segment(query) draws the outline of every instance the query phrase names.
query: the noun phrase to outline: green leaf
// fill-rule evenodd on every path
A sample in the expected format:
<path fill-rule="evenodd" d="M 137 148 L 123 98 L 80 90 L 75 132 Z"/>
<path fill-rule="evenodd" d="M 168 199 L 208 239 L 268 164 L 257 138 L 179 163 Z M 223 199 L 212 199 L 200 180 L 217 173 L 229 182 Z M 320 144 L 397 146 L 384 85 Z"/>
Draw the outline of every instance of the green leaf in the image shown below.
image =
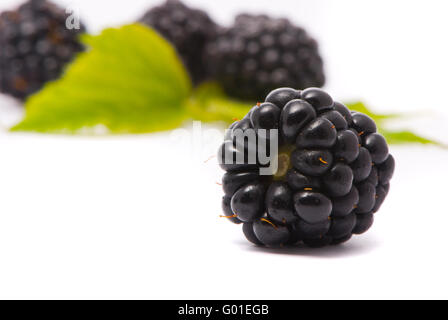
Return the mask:
<path fill-rule="evenodd" d="M 226 96 L 221 87 L 217 84 L 213 82 L 204 83 L 195 90 L 192 96 L 187 103 L 186 107 L 193 118 L 206 122 L 223 121 L 226 123 L 231 123 L 235 121 L 235 119 L 242 119 L 249 111 L 253 105 L 253 103 L 234 100 Z"/>
<path fill-rule="evenodd" d="M 11 130 L 24 131 L 79 133 L 85 129 L 101 125 L 107 127 L 111 133 L 134 133 L 151 132 L 171 129 L 180 125 L 189 115 L 183 106 L 191 93 L 191 82 L 186 71 L 172 46 L 151 29 L 142 25 L 134 24 L 115 29 L 107 29 L 97 36 L 84 35 L 81 40 L 89 49 L 83 53 L 70 65 L 62 78 L 49 84 L 41 91 L 29 99 L 26 104 L 26 114 L 24 120 Z"/>
<path fill-rule="evenodd" d="M 380 128 L 380 132 L 385 137 L 389 144 L 398 144 L 396 145 L 405 144 L 417 144 L 434 145 L 446 148 L 447 146 L 443 145 L 443 144 L 438 142 L 418 135 L 409 130 L 397 131 L 391 131 Z"/>

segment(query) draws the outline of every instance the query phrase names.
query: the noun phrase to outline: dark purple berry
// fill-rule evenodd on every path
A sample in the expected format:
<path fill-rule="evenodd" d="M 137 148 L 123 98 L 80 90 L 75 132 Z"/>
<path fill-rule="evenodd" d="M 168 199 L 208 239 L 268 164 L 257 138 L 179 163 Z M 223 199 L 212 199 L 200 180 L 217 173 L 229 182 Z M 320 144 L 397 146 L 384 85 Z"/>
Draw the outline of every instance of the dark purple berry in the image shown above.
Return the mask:
<path fill-rule="evenodd" d="M 352 237 L 352 233 L 350 233 L 342 237 L 337 239 L 333 239 L 331 243 L 331 245 L 339 245 L 349 241 Z"/>
<path fill-rule="evenodd" d="M 261 218 L 263 219 L 259 219 L 253 223 L 253 227 L 254 233 L 256 237 L 260 242 L 269 247 L 277 247 L 286 244 L 290 238 L 290 233 L 287 227 L 282 225 L 277 225 L 267 219 Z"/>
<path fill-rule="evenodd" d="M 372 225 L 374 221 L 374 217 L 372 213 L 368 213 L 364 214 L 357 214 L 356 225 L 352 232 L 354 234 L 360 235 L 361 234 L 365 233 Z"/>
<path fill-rule="evenodd" d="M 311 122 L 306 126 L 302 129 L 297 138 L 296 143 L 297 148 L 330 148 L 336 143 L 337 132 L 334 125 L 328 120 L 324 118 L 319 117 Z"/>
<path fill-rule="evenodd" d="M 307 124 L 316 117 L 316 113 L 314 109 L 308 102 L 301 100 L 291 100 L 283 109 L 281 113 L 281 124 L 280 126 L 281 132 L 286 141 L 293 144 L 296 140 L 298 134 L 303 128 Z"/>
<path fill-rule="evenodd" d="M 322 179 L 325 190 L 330 196 L 335 197 L 341 197 L 348 194 L 352 187 L 353 177 L 353 173 L 350 167 L 342 163 L 337 163 L 332 167 L 330 171 L 326 173 Z"/>
<path fill-rule="evenodd" d="M 278 129 L 280 115 L 281 109 L 275 105 L 271 103 L 263 103 L 252 111 L 250 119 L 252 124 L 253 128 L 258 129 Z"/>
<path fill-rule="evenodd" d="M 208 71 L 204 62 L 204 52 L 205 48 L 210 42 L 216 38 L 219 27 L 216 25 L 205 11 L 187 7 L 185 4 L 178 0 L 168 0 L 163 4 L 152 8 L 138 21 L 155 29 L 164 37 L 171 42 L 178 52 L 187 68 L 195 84 L 197 84 L 208 78 Z"/>
<path fill-rule="evenodd" d="M 334 106 L 335 110 L 341 114 L 346 121 L 348 125 L 351 125 L 352 123 L 352 115 L 350 111 L 346 106 L 341 103 L 337 102 L 334 102 Z"/>
<path fill-rule="evenodd" d="M 309 239 L 318 239 L 324 236 L 329 231 L 331 222 L 330 223 L 330 219 L 327 219 L 321 222 L 313 224 L 311 224 L 301 219 L 295 224 L 295 230 L 297 233 L 297 237 L 302 240 Z"/>
<path fill-rule="evenodd" d="M 368 116 L 364 114 L 358 112 L 354 112 L 356 113 L 352 114 L 353 128 L 358 132 L 360 136 L 365 136 L 369 134 L 374 133 L 377 131 L 377 127 L 374 121 Z"/>
<path fill-rule="evenodd" d="M 319 178 L 311 176 L 305 175 L 301 173 L 294 169 L 290 169 L 287 173 L 286 178 L 286 180 L 289 186 L 295 191 L 302 191 L 306 189 L 315 189 L 319 190 L 321 187 L 321 182 Z"/>
<path fill-rule="evenodd" d="M 84 25 L 80 23 L 79 28 L 66 28 L 66 22 L 70 15 L 66 13 L 65 9 L 50 1 L 44 0 L 28 0 L 17 9 L 13 11 L 7 11 L 0 13 L 0 92 L 10 95 L 23 101 L 31 95 L 39 91 L 46 83 L 60 78 L 64 71 L 77 55 L 85 49 L 79 40 L 79 36 L 86 31 Z"/>
<path fill-rule="evenodd" d="M 262 245 L 262 244 L 258 239 L 255 234 L 253 228 L 253 223 L 244 223 L 242 229 L 244 234 L 247 239 L 247 240 L 256 245 Z"/>
<path fill-rule="evenodd" d="M 387 159 L 381 164 L 378 167 L 379 182 L 384 185 L 389 183 L 393 175 L 395 168 L 395 161 L 392 155 L 389 155 Z"/>
<path fill-rule="evenodd" d="M 376 188 L 375 204 L 372 210 L 374 212 L 372 213 L 376 213 L 379 210 L 383 203 L 387 195 L 387 189 L 382 185 L 378 185 Z"/>
<path fill-rule="evenodd" d="M 370 183 L 375 186 L 377 186 L 379 181 L 378 174 L 378 170 L 376 166 L 373 166 L 371 170 L 371 172 L 369 176 L 365 181 Z"/>
<path fill-rule="evenodd" d="M 300 92 L 301 91 L 290 88 L 280 88 L 273 91 L 267 96 L 265 101 L 271 103 L 272 103 L 281 109 L 283 109 L 286 105 L 288 103 L 293 100 L 300 99 Z"/>
<path fill-rule="evenodd" d="M 226 194 L 223 200 L 223 212 L 228 219 L 235 223 L 245 222 L 243 230 L 250 242 L 273 247 L 304 244 L 310 247 L 319 247 L 344 243 L 355 234 L 360 234 L 368 230 L 373 222 L 373 214 L 379 210 L 388 193 L 395 166 L 395 162 L 383 137 L 375 132 L 377 127 L 370 118 L 358 112 L 351 112 L 342 104 L 334 102 L 334 108 L 330 106 L 331 98 L 321 90 L 312 88 L 299 93 L 295 90 L 280 89 L 271 95 L 273 101 L 282 106 L 282 111 L 271 102 L 253 108 L 243 120 L 233 124 L 222 148 L 232 151 L 231 156 L 244 157 L 244 162 L 221 165 L 227 172 L 223 179 L 223 188 Z M 252 146 L 245 142 L 239 143 L 234 139 L 239 131 L 248 132 L 253 128 L 280 129 L 278 152 L 273 154 L 270 164 L 275 166 L 273 171 L 263 171 L 267 165 L 261 165 L 266 154 L 261 154 L 259 149 L 255 149 L 257 154 L 255 163 L 248 163 L 248 149 Z M 291 100 L 285 101 L 278 98 L 289 95 Z M 276 141 L 272 138 L 267 141 L 271 147 Z M 252 132 L 258 140 L 262 137 Z"/>
<path fill-rule="evenodd" d="M 367 179 L 371 172 L 373 163 L 369 152 L 366 148 L 362 147 L 361 147 L 359 151 L 359 154 L 357 159 L 352 163 L 350 165 L 353 171 L 354 177 L 354 182 L 356 183 L 364 180 Z"/>
<path fill-rule="evenodd" d="M 327 220 L 331 213 L 332 209 L 332 203 L 330 199 L 324 195 L 320 193 L 305 191 L 307 192 L 300 192 L 294 195 L 294 205 L 296 214 L 302 219 L 308 223 L 312 224 L 317 223 Z"/>
<path fill-rule="evenodd" d="M 335 159 L 341 161 L 348 163 L 350 163 L 354 161 L 358 158 L 360 149 L 359 142 L 358 138 L 354 132 L 349 130 L 345 130 L 337 132 L 337 138 L 336 143 L 333 149 Z"/>
<path fill-rule="evenodd" d="M 352 127 L 351 126 L 348 130 L 354 133 L 357 138 L 359 146 L 361 146 L 363 142 L 361 137 L 363 133 L 359 133 L 357 130 Z"/>
<path fill-rule="evenodd" d="M 310 103 L 315 109 L 318 113 L 326 110 L 330 110 L 334 108 L 334 103 L 332 97 L 327 93 L 321 89 L 317 88 L 309 88 L 302 91 L 301 96 L 302 99 Z"/>
<path fill-rule="evenodd" d="M 251 222 L 262 216 L 265 210 L 264 199 L 264 187 L 260 184 L 250 184 L 240 188 L 232 197 L 231 204 L 232 212 L 237 215 L 238 219 L 244 222 Z"/>
<path fill-rule="evenodd" d="M 337 111 L 333 110 L 334 111 L 329 111 L 322 114 L 321 117 L 326 119 L 330 121 L 335 127 L 336 131 L 345 130 L 349 127 L 348 126 L 347 122 L 345 119 L 342 114 Z"/>
<path fill-rule="evenodd" d="M 293 194 L 286 183 L 282 182 L 273 182 L 269 187 L 266 194 L 266 206 L 269 217 L 274 223 L 282 224 L 289 224 L 297 220 L 298 218 L 294 211 Z"/>
<path fill-rule="evenodd" d="M 342 197 L 333 198 L 332 201 L 333 206 L 333 210 L 331 215 L 334 217 L 342 217 L 346 216 L 352 212 L 356 207 L 359 201 L 359 194 L 357 188 L 353 186 L 348 194 Z"/>
<path fill-rule="evenodd" d="M 207 66 L 213 79 L 219 83 L 228 95 L 247 101 L 259 101 L 273 90 L 285 86 L 300 89 L 312 86 L 321 87 L 325 81 L 322 59 L 319 54 L 317 43 L 301 28 L 286 19 L 278 19 L 263 15 L 252 15 L 244 14 L 236 17 L 234 25 L 228 28 L 222 28 L 217 36 L 206 48 L 203 64 Z M 300 98 L 297 89 L 295 94 L 287 94 L 295 89 L 287 88 L 281 88 L 281 98 L 275 99 L 271 97 L 278 92 L 269 94 L 267 101 L 276 104 L 280 109 L 290 100 Z"/>
<path fill-rule="evenodd" d="M 321 238 L 317 239 L 306 239 L 303 241 L 305 245 L 309 246 L 311 248 L 322 248 L 327 246 L 331 244 L 333 240 L 330 236 L 326 235 Z"/>
<path fill-rule="evenodd" d="M 222 183 L 223 189 L 226 195 L 232 195 L 242 186 L 251 182 L 257 181 L 259 178 L 258 172 L 228 172 L 223 176 Z"/>
<path fill-rule="evenodd" d="M 356 209 L 356 213 L 362 213 L 360 214 L 371 212 L 375 204 L 376 189 L 375 186 L 370 183 L 366 182 L 361 182 L 363 183 L 357 184 L 357 187 L 359 195 L 359 199 L 358 204 Z"/>
<path fill-rule="evenodd" d="M 330 169 L 333 163 L 333 156 L 331 152 L 327 150 L 304 150 L 296 149 L 291 155 L 291 162 L 295 169 L 304 174 L 312 176 L 318 176 L 322 175 Z"/>
<path fill-rule="evenodd" d="M 365 144 L 364 144 L 366 149 L 369 150 L 372 160 L 375 164 L 380 164 L 385 161 L 389 154 L 389 149 L 386 141 L 384 137 L 381 135 L 377 133 L 373 133 L 368 135 L 367 135 L 365 139 Z"/>
<path fill-rule="evenodd" d="M 356 215 L 352 213 L 344 217 L 336 217 L 331 219 L 331 226 L 329 231 L 328 234 L 329 235 L 335 239 L 338 239 L 343 237 L 346 236 L 351 233 L 354 228 L 356 224 Z"/>
<path fill-rule="evenodd" d="M 231 208 L 231 197 L 225 196 L 224 196 L 222 200 L 222 208 L 224 215 L 223 217 L 232 222 L 236 224 L 240 224 L 243 222 L 237 218 L 233 212 Z"/>

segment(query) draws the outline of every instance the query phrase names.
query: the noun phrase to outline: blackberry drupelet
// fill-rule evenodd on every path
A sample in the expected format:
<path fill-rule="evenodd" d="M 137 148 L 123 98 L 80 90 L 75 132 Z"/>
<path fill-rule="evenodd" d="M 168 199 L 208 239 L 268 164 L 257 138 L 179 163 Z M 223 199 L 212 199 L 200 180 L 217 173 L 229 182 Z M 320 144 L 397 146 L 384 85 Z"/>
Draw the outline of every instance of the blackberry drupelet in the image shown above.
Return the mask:
<path fill-rule="evenodd" d="M 66 26 L 67 15 L 63 9 L 46 0 L 30 0 L 14 11 L 7 11 L 0 14 L 0 92 L 8 94 L 22 100 L 41 89 L 46 82 L 57 79 L 62 73 L 65 67 L 74 57 L 78 53 L 84 49 L 77 37 L 86 30 L 82 24 L 79 29 L 69 30 Z"/>
<path fill-rule="evenodd" d="M 320 87 L 324 85 L 325 79 L 322 60 L 319 54 L 317 42 L 309 36 L 305 30 L 294 25 L 288 19 L 274 19 L 264 15 L 250 15 L 245 14 L 237 16 L 233 27 L 221 30 L 217 38 L 206 47 L 206 61 L 211 74 L 223 87 L 227 93 L 233 97 L 250 100 L 255 100 L 276 88 L 286 86 L 294 87 L 302 89 L 309 87 Z"/>
<path fill-rule="evenodd" d="M 138 21 L 153 28 L 174 45 L 187 68 L 195 84 L 199 83 L 207 78 L 206 68 L 203 62 L 203 54 L 206 44 L 213 39 L 216 35 L 218 27 L 212 20 L 206 12 L 188 7 L 179 0 L 167 0 L 164 4 L 151 9 Z"/>
<path fill-rule="evenodd" d="M 243 225 L 243 232 L 249 241 L 255 244 L 275 247 L 302 243 L 311 247 L 341 244 L 351 239 L 353 234 L 362 234 L 372 226 L 375 213 L 379 210 L 389 191 L 389 183 L 393 175 L 395 163 L 385 140 L 377 131 L 374 121 L 362 113 L 349 111 L 343 104 L 333 101 L 330 95 L 318 88 L 309 88 L 302 91 L 289 88 L 281 88 L 271 92 L 264 102 L 255 105 L 245 118 L 232 124 L 218 153 L 219 164 L 226 172 L 223 178 L 223 206 L 224 216 L 234 223 Z M 257 144 L 255 159 L 250 163 L 249 151 L 252 143 L 245 139 L 243 144 L 237 138 L 239 133 L 246 133 L 249 138 L 251 130 L 258 141 L 265 136 L 260 129 L 278 130 L 278 153 L 273 157 L 278 165 L 276 171 L 267 175 L 261 174 L 261 155 L 267 151 L 262 144 Z M 241 156 L 240 162 L 236 161 Z"/>

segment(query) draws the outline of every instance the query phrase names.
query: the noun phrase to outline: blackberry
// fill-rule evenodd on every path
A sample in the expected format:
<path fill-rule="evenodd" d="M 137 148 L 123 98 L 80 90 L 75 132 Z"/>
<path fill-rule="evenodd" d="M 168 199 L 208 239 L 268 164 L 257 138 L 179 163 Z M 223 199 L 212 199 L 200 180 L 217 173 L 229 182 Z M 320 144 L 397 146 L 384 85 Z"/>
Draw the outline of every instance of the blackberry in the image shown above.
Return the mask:
<path fill-rule="evenodd" d="M 139 22 L 149 26 L 153 28 L 169 41 L 177 50 L 187 68 L 194 83 L 197 84 L 206 79 L 207 75 L 206 68 L 203 62 L 203 52 L 208 42 L 215 38 L 218 28 L 217 23 L 216 25 L 206 12 L 188 7 L 179 0 L 167 0 L 164 4 L 155 7 L 146 12 Z"/>
<path fill-rule="evenodd" d="M 294 25 L 288 19 L 274 19 L 264 15 L 253 15 L 243 14 L 236 17 L 234 25 L 230 28 L 221 29 L 215 41 L 211 42 L 206 49 L 206 60 L 211 76 L 220 83 L 228 94 L 234 97 L 254 101 L 274 89 L 283 86 L 294 86 L 302 89 L 310 86 L 319 87 L 324 86 L 325 80 L 323 68 L 323 62 L 319 54 L 317 42 L 309 36 L 305 30 Z M 277 97 L 281 99 L 286 98 L 288 102 L 293 97 L 288 97 L 292 91 L 284 93 L 285 97 Z M 279 108 L 283 108 L 283 103 L 275 103 Z M 312 92 L 309 92 L 310 97 L 312 101 Z"/>
<path fill-rule="evenodd" d="M 79 29 L 67 29 L 66 22 L 68 16 L 63 9 L 58 7 L 50 1 L 42 0 L 30 0 L 14 11 L 7 11 L 0 14 L 0 92 L 8 94 L 22 100 L 41 89 L 46 82 L 57 79 L 62 73 L 65 67 L 74 57 L 78 53 L 84 49 L 78 39 L 78 35 L 86 31 L 82 24 Z"/>
<path fill-rule="evenodd" d="M 270 93 L 264 103 L 256 104 L 245 118 L 232 124 L 218 153 L 219 164 L 226 172 L 223 178 L 223 210 L 226 218 L 237 224 L 243 224 L 243 232 L 249 241 L 255 244 L 273 247 L 302 243 L 311 247 L 342 244 L 351 239 L 352 235 L 364 233 L 372 226 L 375 214 L 380 208 L 388 193 L 395 166 L 394 157 L 390 155 L 386 141 L 377 131 L 374 121 L 362 113 L 349 111 L 343 104 L 336 102 L 322 89 L 312 88 L 301 91 L 289 88 L 280 88 Z M 278 131 L 278 150 L 267 163 L 265 157 L 270 151 L 275 142 L 272 138 Z M 275 171 L 262 172 L 271 164 L 277 164 Z M 261 140 L 263 129 L 268 133 L 269 139 Z M 256 152 L 254 158 L 250 153 L 251 149 Z M 237 131 L 243 134 L 243 142 Z"/>

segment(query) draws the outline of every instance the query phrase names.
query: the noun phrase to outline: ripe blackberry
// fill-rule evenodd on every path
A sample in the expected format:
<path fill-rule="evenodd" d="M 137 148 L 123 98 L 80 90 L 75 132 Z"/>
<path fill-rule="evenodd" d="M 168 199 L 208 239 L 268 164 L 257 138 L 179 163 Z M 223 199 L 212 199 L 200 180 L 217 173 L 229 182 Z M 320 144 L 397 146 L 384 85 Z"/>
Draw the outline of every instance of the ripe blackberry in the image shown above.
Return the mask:
<path fill-rule="evenodd" d="M 82 24 L 79 29 L 69 30 L 66 26 L 67 15 L 63 9 L 46 0 L 30 0 L 14 11 L 7 11 L 0 14 L 0 92 L 8 94 L 22 100 L 39 90 L 47 82 L 57 79 L 63 71 L 65 66 L 74 58 L 75 54 L 83 50 L 83 46 L 78 41 L 78 35 L 86 30 Z"/>
<path fill-rule="evenodd" d="M 203 62 L 203 54 L 206 44 L 215 37 L 218 27 L 212 20 L 206 12 L 188 7 L 179 0 L 167 0 L 163 5 L 157 6 L 149 10 L 139 21 L 153 28 L 174 45 L 191 75 L 193 82 L 196 84 L 206 79 L 207 75 L 206 69 Z"/>
<path fill-rule="evenodd" d="M 245 14 L 237 16 L 233 27 L 221 30 L 215 41 L 211 42 L 206 49 L 206 61 L 212 76 L 219 81 L 229 95 L 242 99 L 255 100 L 276 88 L 284 86 L 297 87 L 301 89 L 312 86 L 317 87 L 323 86 L 325 82 L 322 59 L 319 54 L 317 42 L 309 36 L 305 30 L 294 25 L 286 19 L 274 19 L 264 15 L 250 15 Z M 277 105 L 280 109 L 283 105 Z"/>
<path fill-rule="evenodd" d="M 372 119 L 362 113 L 351 112 L 342 104 L 336 102 L 322 89 L 311 88 L 301 91 L 288 88 L 281 88 L 271 92 L 264 103 L 257 104 L 244 119 L 231 125 L 218 154 L 219 165 L 226 171 L 222 181 L 225 195 L 223 199 L 224 216 L 234 223 L 243 225 L 243 231 L 249 241 L 255 244 L 275 247 L 300 243 L 313 247 L 341 244 L 349 240 L 353 234 L 362 234 L 372 226 L 375 213 L 379 210 L 388 193 L 395 166 L 395 162 L 383 137 L 376 132 L 376 126 Z M 275 141 L 270 134 L 278 132 L 278 152 L 274 154 L 269 164 L 264 158 Z M 278 164 L 275 172 L 264 174 L 261 170 L 273 163 Z M 269 131 L 268 140 L 262 129 Z M 251 148 L 255 151 L 254 157 L 250 154 Z M 267 147 L 259 142 L 267 142 Z"/>

